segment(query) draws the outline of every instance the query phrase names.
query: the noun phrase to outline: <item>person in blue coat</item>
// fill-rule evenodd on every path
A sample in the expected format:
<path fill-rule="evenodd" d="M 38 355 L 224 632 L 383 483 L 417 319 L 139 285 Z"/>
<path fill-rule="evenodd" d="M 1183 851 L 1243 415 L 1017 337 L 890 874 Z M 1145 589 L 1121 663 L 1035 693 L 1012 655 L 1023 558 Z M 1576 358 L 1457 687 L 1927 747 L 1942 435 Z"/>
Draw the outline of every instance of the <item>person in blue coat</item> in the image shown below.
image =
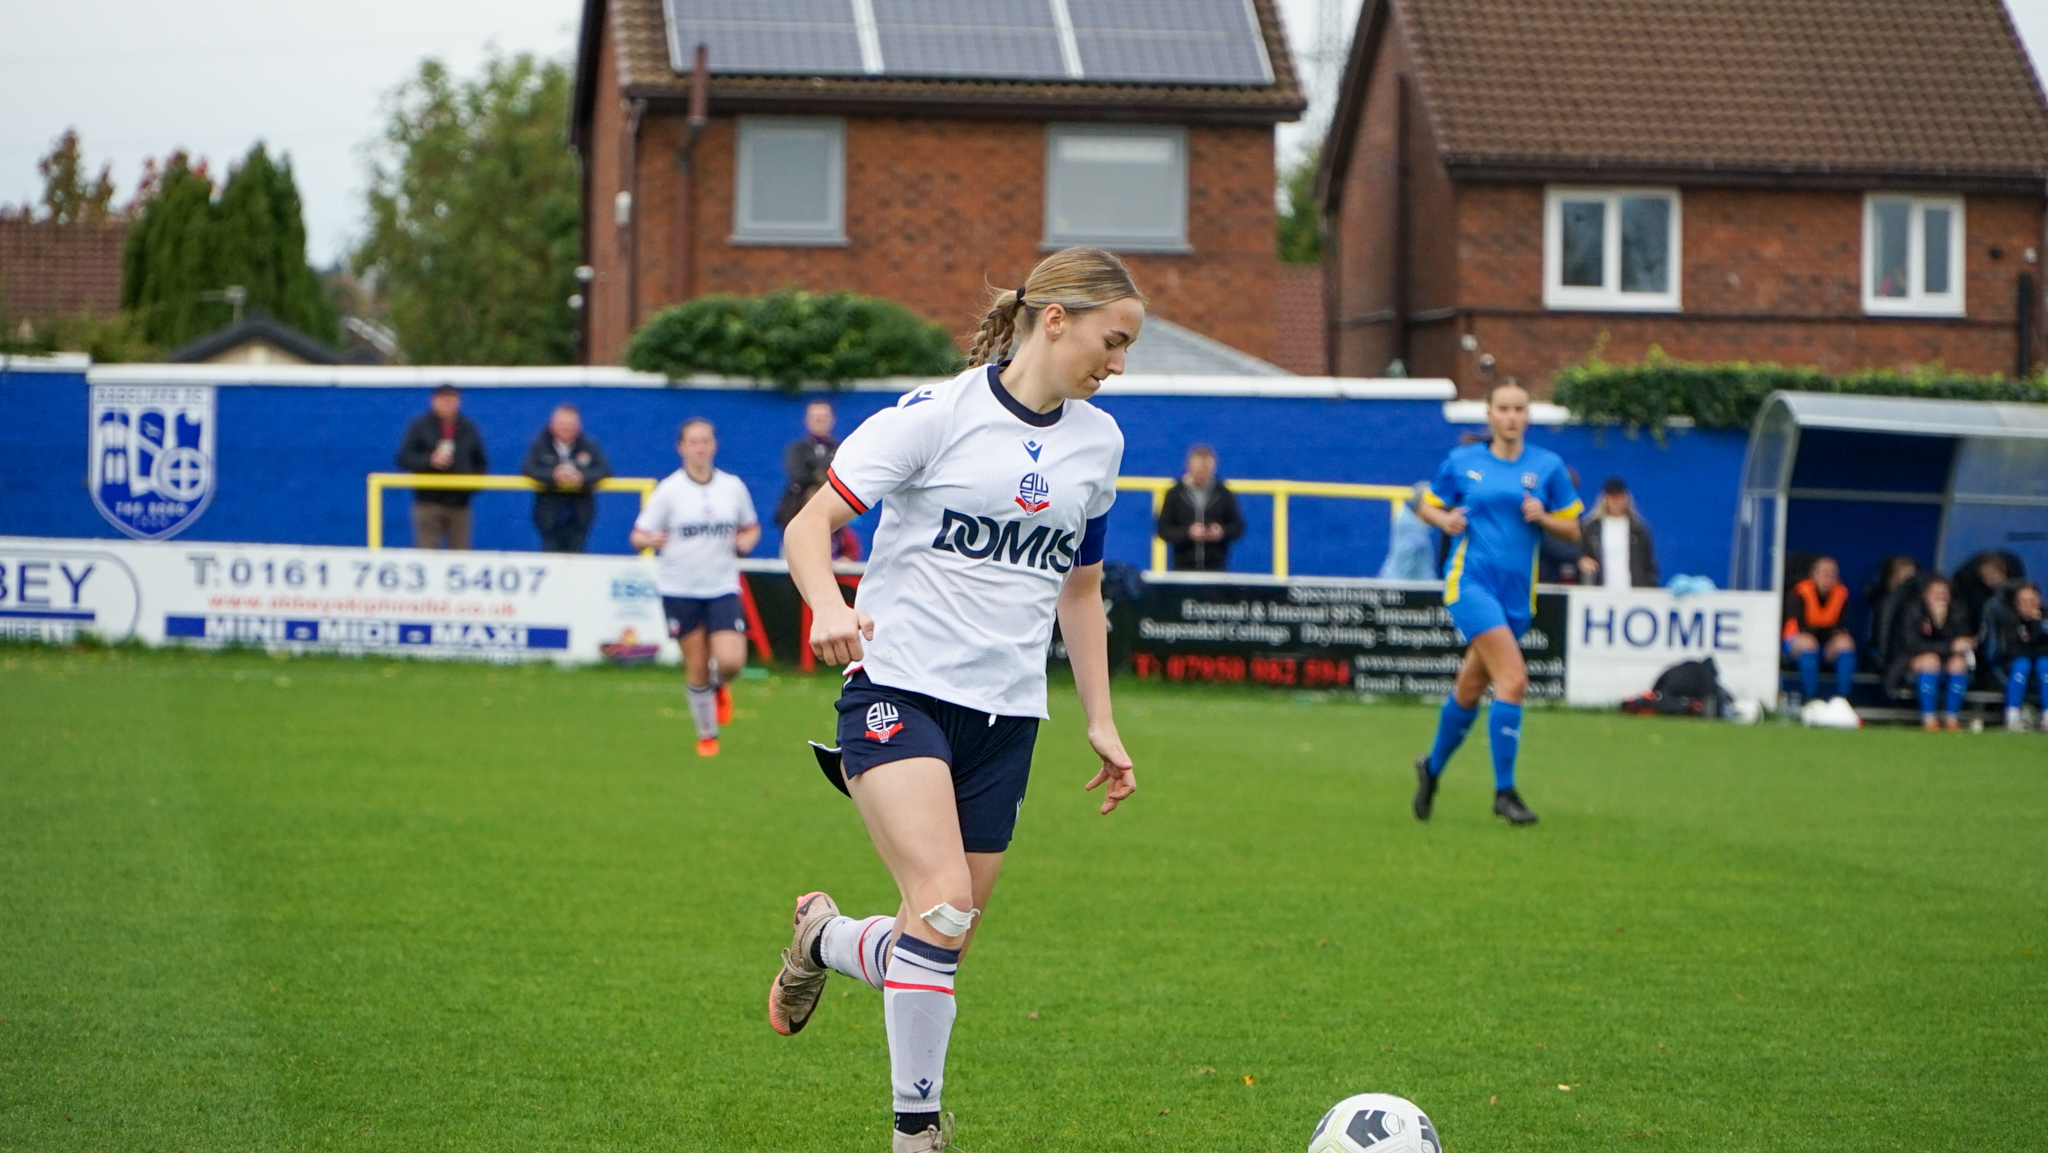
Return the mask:
<path fill-rule="evenodd" d="M 1490 440 L 1458 446 L 1445 458 L 1418 513 L 1452 540 L 1445 571 L 1444 603 L 1468 647 L 1451 696 L 1443 705 L 1434 748 L 1414 763 L 1419 785 L 1412 804 L 1417 820 L 1429 820 L 1442 771 L 1476 719 L 1481 698 L 1490 684 L 1494 693 L 1488 727 L 1496 786 L 1494 813 L 1517 826 L 1537 821 L 1515 788 L 1515 765 L 1522 735 L 1522 706 L 1529 679 L 1519 643 L 1533 616 L 1539 549 L 1544 533 L 1572 543 L 1579 540 L 1582 506 L 1564 462 L 1554 452 L 1526 443 L 1530 394 L 1511 378 L 1491 386 L 1486 396 Z"/>

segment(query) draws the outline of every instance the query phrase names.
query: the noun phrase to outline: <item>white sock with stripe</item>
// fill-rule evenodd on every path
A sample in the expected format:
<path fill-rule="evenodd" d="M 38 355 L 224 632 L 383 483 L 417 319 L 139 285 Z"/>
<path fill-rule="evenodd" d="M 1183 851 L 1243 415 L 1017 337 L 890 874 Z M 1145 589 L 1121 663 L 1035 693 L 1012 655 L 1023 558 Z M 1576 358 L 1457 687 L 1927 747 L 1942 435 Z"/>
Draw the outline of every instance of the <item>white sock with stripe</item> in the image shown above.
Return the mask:
<path fill-rule="evenodd" d="M 936 1117 L 940 1110 L 945 1057 L 955 1013 L 954 984 L 960 950 L 947 949 L 904 934 L 895 943 L 884 985 L 885 1022 L 890 1052 L 894 1107 L 902 1130 L 904 1115 Z"/>
<path fill-rule="evenodd" d="M 719 734 L 717 719 L 716 689 L 710 685 L 700 688 L 686 685 L 686 695 L 689 708 L 699 739 L 716 738 Z"/>
<path fill-rule="evenodd" d="M 862 981 L 879 990 L 883 988 L 895 919 L 893 915 L 879 915 L 861 919 L 843 916 L 834 919 L 822 932 L 819 939 L 819 958 L 831 971 Z"/>

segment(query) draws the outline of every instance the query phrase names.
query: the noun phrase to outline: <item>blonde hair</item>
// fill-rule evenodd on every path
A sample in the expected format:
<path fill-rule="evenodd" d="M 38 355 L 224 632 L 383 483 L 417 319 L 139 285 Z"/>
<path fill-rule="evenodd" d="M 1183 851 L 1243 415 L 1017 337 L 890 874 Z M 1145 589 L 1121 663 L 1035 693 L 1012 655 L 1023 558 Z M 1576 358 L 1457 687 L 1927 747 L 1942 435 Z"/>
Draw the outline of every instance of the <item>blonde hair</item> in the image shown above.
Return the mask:
<path fill-rule="evenodd" d="M 971 365 L 994 364 L 1006 358 L 1033 327 L 1044 308 L 1057 303 L 1070 315 L 1085 312 L 1129 297 L 1146 302 L 1125 264 L 1111 252 L 1091 247 L 1069 247 L 1047 257 L 1034 268 L 1021 288 L 996 292 L 976 332 L 969 359 Z"/>

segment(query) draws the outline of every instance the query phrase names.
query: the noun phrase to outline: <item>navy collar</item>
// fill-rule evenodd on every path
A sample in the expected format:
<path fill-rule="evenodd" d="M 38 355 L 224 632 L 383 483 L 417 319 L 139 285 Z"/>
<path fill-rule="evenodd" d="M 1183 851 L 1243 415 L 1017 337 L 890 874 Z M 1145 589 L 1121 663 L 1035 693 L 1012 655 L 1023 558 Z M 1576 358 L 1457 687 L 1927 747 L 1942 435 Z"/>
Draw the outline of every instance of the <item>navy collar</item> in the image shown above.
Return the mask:
<path fill-rule="evenodd" d="M 1000 370 L 1010 362 L 1006 361 L 1001 364 L 991 364 L 987 366 L 987 377 L 992 393 L 1005 409 L 1022 421 L 1031 426 L 1043 428 L 1053 426 L 1060 420 L 1064 410 L 1064 402 L 1052 410 L 1044 413 L 1034 412 L 1022 404 L 1004 387 L 999 378 Z"/>

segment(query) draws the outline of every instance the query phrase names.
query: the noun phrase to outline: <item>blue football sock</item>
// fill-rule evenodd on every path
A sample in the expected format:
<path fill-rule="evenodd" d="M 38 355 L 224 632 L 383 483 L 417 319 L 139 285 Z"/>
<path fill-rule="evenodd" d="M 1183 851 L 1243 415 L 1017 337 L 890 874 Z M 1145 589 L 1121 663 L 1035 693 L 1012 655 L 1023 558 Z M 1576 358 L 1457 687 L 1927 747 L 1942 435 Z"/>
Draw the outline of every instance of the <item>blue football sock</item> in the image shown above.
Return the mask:
<path fill-rule="evenodd" d="M 1478 707 L 1462 707 L 1453 696 L 1447 698 L 1440 713 L 1439 729 L 1429 759 L 1429 768 L 1432 775 L 1440 775 L 1451 757 L 1462 743 L 1478 716 Z"/>
<path fill-rule="evenodd" d="M 2039 685 L 2039 701 L 2044 712 L 2048 712 L 2048 657 L 2034 659 Z"/>
<path fill-rule="evenodd" d="M 1523 709 L 1521 705 L 1496 700 L 1490 706 L 1489 731 L 1496 787 L 1497 791 L 1515 787 L 1515 766 L 1521 735 Z"/>
<path fill-rule="evenodd" d="M 1950 716 L 1958 715 L 1963 704 L 1969 677 L 1968 672 L 1952 673 L 1948 676 L 1946 699 L 1946 711 Z"/>
<path fill-rule="evenodd" d="M 1836 656 L 1834 666 L 1837 696 L 1845 698 L 1850 697 L 1854 677 L 1855 657 L 1853 652 L 1844 652 Z"/>
<path fill-rule="evenodd" d="M 2006 708 L 2018 708 L 2024 703 L 2032 670 L 2032 663 L 2028 657 L 2015 658 L 2010 671 L 2006 688 Z"/>
<path fill-rule="evenodd" d="M 1919 705 L 1923 717 L 1931 717 L 1936 712 L 1939 689 L 1940 673 L 1924 672 L 1917 675 L 1916 686 Z"/>
<path fill-rule="evenodd" d="M 1815 652 L 1800 653 L 1797 659 L 1800 678 L 1805 700 L 1819 700 L 1819 654 Z"/>

